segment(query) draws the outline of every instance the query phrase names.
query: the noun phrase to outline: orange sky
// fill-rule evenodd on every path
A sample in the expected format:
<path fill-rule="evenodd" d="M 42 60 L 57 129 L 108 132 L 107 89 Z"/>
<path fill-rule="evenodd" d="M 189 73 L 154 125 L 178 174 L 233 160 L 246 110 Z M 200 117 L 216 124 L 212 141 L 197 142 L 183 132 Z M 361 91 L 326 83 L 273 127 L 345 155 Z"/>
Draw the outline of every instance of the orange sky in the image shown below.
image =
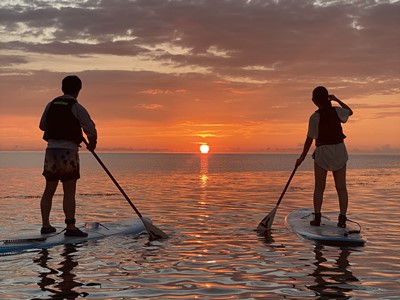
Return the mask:
<path fill-rule="evenodd" d="M 3 0 L 0 5 L 0 89 L 0 150 L 43 150 L 45 146 L 38 124 L 45 105 L 60 93 L 60 82 L 65 75 L 76 74 L 83 80 L 83 89 L 77 100 L 89 110 L 99 132 L 98 150 L 185 152 L 198 152 L 199 144 L 208 143 L 212 152 L 252 152 L 299 153 L 306 135 L 308 118 L 316 108 L 310 100 L 312 89 L 318 85 L 323 85 L 354 109 L 354 115 L 344 127 L 348 149 L 354 152 L 400 153 L 400 76 L 399 1 L 292 1 L 210 0 L 180 1 L 176 0 L 100 1 L 93 2 L 79 1 L 44 1 L 40 2 Z"/>

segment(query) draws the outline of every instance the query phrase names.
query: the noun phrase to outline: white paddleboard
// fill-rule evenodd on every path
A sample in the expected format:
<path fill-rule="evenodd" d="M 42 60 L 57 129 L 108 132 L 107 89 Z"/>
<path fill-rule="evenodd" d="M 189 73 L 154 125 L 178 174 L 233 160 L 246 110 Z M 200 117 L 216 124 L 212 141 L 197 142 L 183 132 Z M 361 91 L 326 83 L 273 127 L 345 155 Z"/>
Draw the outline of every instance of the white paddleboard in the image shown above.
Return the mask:
<path fill-rule="evenodd" d="M 349 221 L 346 222 L 346 228 L 341 228 L 337 227 L 337 215 L 331 219 L 329 217 L 330 213 L 322 213 L 321 224 L 320 226 L 311 226 L 310 221 L 314 219 L 313 210 L 306 208 L 302 208 L 294 211 L 286 216 L 285 221 L 286 225 L 291 229 L 299 236 L 306 239 L 314 241 L 320 244 L 339 246 L 362 246 L 367 242 L 359 232 L 360 228 L 356 227 Z"/>
<path fill-rule="evenodd" d="M 146 230 L 141 219 L 129 220 L 118 222 L 99 223 L 95 222 L 86 223 L 84 228 L 81 230 L 88 233 L 88 237 L 68 237 L 64 235 L 64 232 L 60 232 L 62 229 L 57 228 L 57 233 L 45 234 L 23 235 L 6 237 L 0 240 L 0 253 L 11 252 L 30 249 L 42 249 L 64 244 L 76 244 L 91 240 L 95 240 L 116 235 L 124 235 L 128 234 L 137 236 L 147 231 Z M 152 222 L 147 217 L 146 219 Z"/>

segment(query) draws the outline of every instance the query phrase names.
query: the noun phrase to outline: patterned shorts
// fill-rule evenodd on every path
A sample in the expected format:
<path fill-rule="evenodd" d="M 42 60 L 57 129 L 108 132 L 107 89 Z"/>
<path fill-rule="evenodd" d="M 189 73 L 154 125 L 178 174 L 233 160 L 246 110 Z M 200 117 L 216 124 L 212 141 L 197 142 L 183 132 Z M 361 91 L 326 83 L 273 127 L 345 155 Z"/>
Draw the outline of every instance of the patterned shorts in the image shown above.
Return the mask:
<path fill-rule="evenodd" d="M 43 174 L 47 181 L 56 181 L 60 180 L 62 182 L 80 178 L 80 171 L 79 156 L 77 151 L 67 149 L 51 148 L 47 148 L 46 150 Z"/>

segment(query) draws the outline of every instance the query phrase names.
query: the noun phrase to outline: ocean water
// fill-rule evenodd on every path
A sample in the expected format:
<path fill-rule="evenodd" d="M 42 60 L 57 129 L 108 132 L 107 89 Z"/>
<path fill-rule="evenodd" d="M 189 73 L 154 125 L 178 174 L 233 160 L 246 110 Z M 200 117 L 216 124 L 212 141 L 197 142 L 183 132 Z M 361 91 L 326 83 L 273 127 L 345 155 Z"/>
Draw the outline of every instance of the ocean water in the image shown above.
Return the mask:
<path fill-rule="evenodd" d="M 143 215 L 151 217 L 154 224 L 170 236 L 169 240 L 149 241 L 146 236 L 116 236 L 82 244 L 57 246 L 46 250 L 33 250 L 0 256 L 0 299 L 282 299 L 400 299 L 400 156 L 351 155 L 348 167 L 348 187 L 350 199 L 348 217 L 360 223 L 368 243 L 363 247 L 346 248 L 318 245 L 295 236 L 284 224 L 284 217 L 296 208 L 312 206 L 313 180 L 312 159 L 308 158 L 297 171 L 280 205 L 272 227 L 272 235 L 270 240 L 257 236 L 254 230 L 265 215 L 273 209 L 293 169 L 297 155 L 249 154 L 157 154 L 99 153 L 100 157 Z M 44 184 L 41 174 L 44 153 L 0 152 L 0 240 L 15 233 L 38 231 L 41 225 L 39 203 Z M 124 220 L 138 217 L 90 153 L 81 152 L 81 178 L 78 182 L 77 195 L 77 225 L 92 221 L 103 222 Z M 323 211 L 338 214 L 338 203 L 331 173 L 327 183 Z M 62 192 L 60 186 L 54 199 L 51 218 L 54 225 L 63 229 Z"/>

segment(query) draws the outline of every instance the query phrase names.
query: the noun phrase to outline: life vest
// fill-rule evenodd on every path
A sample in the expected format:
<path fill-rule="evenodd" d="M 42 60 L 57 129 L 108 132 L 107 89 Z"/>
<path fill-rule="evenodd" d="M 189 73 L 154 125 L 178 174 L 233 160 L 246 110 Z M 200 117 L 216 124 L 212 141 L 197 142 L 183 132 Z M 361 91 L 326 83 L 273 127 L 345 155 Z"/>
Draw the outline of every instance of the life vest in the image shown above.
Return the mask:
<path fill-rule="evenodd" d="M 316 146 L 337 144 L 342 143 L 346 137 L 343 133 L 343 131 L 339 117 L 335 108 L 331 107 L 327 109 L 320 109 L 316 111 L 320 116 L 319 126 L 318 131 L 318 137 L 316 140 Z"/>
<path fill-rule="evenodd" d="M 74 99 L 57 97 L 51 103 L 47 112 L 46 119 L 46 129 L 42 138 L 47 141 L 51 139 L 56 140 L 66 140 L 75 142 L 79 145 L 83 140 L 82 128 L 79 121 L 72 112 L 72 105 L 78 102 Z"/>

